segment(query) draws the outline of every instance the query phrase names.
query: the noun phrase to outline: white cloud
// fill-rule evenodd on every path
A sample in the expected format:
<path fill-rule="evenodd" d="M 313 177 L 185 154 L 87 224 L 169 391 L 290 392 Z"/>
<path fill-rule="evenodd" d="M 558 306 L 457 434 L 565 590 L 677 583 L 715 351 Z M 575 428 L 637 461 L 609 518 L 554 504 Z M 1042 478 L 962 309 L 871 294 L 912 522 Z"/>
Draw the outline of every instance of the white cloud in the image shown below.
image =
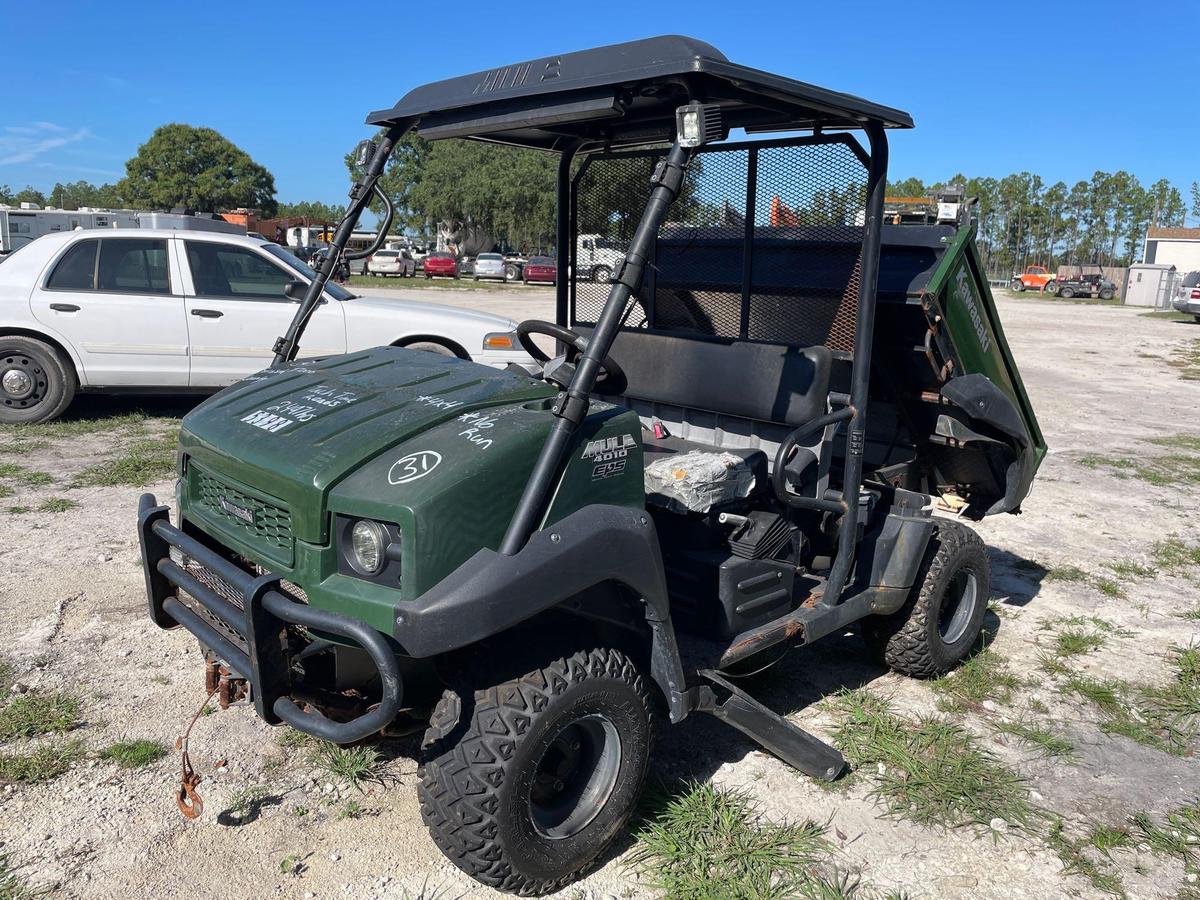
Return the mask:
<path fill-rule="evenodd" d="M 89 129 L 81 128 L 73 131 L 63 126 L 51 122 L 39 121 L 25 126 L 8 126 L 0 136 L 0 165 L 11 165 L 32 162 L 52 150 L 82 141 L 93 136 Z"/>

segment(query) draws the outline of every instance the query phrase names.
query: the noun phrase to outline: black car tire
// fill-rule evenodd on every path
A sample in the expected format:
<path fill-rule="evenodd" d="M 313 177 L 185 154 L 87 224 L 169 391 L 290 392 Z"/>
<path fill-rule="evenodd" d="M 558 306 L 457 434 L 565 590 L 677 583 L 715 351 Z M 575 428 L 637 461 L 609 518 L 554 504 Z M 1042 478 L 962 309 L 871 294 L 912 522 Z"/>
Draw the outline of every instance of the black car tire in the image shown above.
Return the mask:
<path fill-rule="evenodd" d="M 1114 293 L 1112 290 L 1104 289 L 1099 292 L 1099 298 L 1106 301 L 1110 300 L 1114 297 Z"/>
<path fill-rule="evenodd" d="M 524 657 L 490 658 L 486 668 L 467 679 L 475 683 L 445 692 L 435 709 L 425 736 L 417 790 L 422 817 L 438 847 L 457 866 L 485 885 L 526 896 L 555 891 L 587 870 L 624 829 L 643 788 L 653 739 L 654 709 L 641 672 L 629 657 L 614 648 L 595 647 L 555 658 L 528 653 Z"/>
<path fill-rule="evenodd" d="M 71 403 L 77 388 L 77 377 L 73 365 L 54 348 L 38 340 L 22 336 L 0 337 L 0 424 L 30 424 L 48 421 L 58 417 Z"/>
<path fill-rule="evenodd" d="M 1045 285 L 1044 292 L 1054 297 L 1058 292 L 1058 285 L 1056 281 L 1052 280 Z"/>
<path fill-rule="evenodd" d="M 610 281 L 612 276 L 612 269 L 606 266 L 598 266 L 593 271 L 593 282 L 598 283 L 606 283 Z"/>
<path fill-rule="evenodd" d="M 1011 290 L 1019 293 L 1024 291 L 1025 289 L 1023 282 L 1018 279 L 1013 279 L 1010 285 Z"/>
<path fill-rule="evenodd" d="M 938 519 L 908 599 L 898 611 L 889 615 L 869 617 L 861 621 L 864 637 L 877 658 L 894 671 L 915 678 L 932 678 L 947 672 L 968 655 L 979 639 L 988 602 L 990 586 L 990 563 L 983 542 L 975 532 L 958 522 Z"/>
<path fill-rule="evenodd" d="M 1060 296 L 1065 299 L 1072 299 L 1075 295 L 1075 291 L 1069 286 L 1064 286 L 1060 292 Z"/>

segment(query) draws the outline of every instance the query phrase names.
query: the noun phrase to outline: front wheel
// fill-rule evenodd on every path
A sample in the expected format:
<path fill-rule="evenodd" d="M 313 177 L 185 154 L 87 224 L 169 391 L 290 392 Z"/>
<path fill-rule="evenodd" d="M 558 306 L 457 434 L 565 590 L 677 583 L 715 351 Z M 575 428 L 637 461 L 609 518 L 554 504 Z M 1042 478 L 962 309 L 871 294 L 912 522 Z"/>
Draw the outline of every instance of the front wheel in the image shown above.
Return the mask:
<path fill-rule="evenodd" d="M 1057 282 L 1052 280 L 1047 283 L 1044 288 L 1045 293 L 1054 296 L 1057 294 L 1058 290 Z"/>
<path fill-rule="evenodd" d="M 1062 288 L 1060 295 L 1063 299 L 1072 299 L 1075 295 L 1075 291 L 1071 287 L 1067 286 Z"/>
<path fill-rule="evenodd" d="M 919 678 L 935 677 L 948 671 L 967 656 L 979 638 L 990 592 L 990 564 L 983 542 L 975 532 L 957 522 L 938 519 L 908 599 L 901 609 L 889 615 L 868 617 L 862 621 L 864 636 L 876 656 L 891 669 L 907 676 Z"/>
<path fill-rule="evenodd" d="M 1105 289 L 1099 292 L 1099 299 L 1106 301 L 1111 300 L 1114 296 L 1114 291 Z"/>
<path fill-rule="evenodd" d="M 612 274 L 611 268 L 604 266 L 598 266 L 593 271 L 593 282 L 598 283 L 607 283 L 611 280 Z"/>
<path fill-rule="evenodd" d="M 487 668 L 469 679 L 475 683 L 445 693 L 435 709 L 424 742 L 418 794 L 422 817 L 437 845 L 450 860 L 474 878 L 493 887 L 527 896 L 557 890 L 589 868 L 623 828 L 635 807 L 646 776 L 653 735 L 653 707 L 639 668 L 619 650 L 598 647 L 553 659 L 489 659 Z M 503 667 L 516 677 L 492 674 Z"/>
<path fill-rule="evenodd" d="M 74 369 L 55 349 L 40 341 L 22 336 L 0 337 L 0 424 L 30 424 L 48 421 L 58 417 L 70 404 L 76 391 L 77 381 Z"/>
<path fill-rule="evenodd" d="M 1009 286 L 1009 288 L 1017 292 L 1018 294 L 1025 289 L 1025 282 L 1018 278 L 1014 278 Z"/>

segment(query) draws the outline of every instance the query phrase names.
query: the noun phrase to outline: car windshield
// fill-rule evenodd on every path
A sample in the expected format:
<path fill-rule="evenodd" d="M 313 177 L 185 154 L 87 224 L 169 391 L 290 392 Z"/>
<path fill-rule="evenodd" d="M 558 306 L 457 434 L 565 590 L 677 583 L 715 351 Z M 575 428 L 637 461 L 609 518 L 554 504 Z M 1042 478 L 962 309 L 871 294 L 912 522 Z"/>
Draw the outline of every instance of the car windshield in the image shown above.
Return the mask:
<path fill-rule="evenodd" d="M 310 281 L 317 277 L 317 272 L 289 251 L 273 243 L 264 244 L 264 249 L 291 268 L 297 271 Z M 327 282 L 324 291 L 337 300 L 341 301 L 353 299 L 355 295 L 333 282 Z"/>

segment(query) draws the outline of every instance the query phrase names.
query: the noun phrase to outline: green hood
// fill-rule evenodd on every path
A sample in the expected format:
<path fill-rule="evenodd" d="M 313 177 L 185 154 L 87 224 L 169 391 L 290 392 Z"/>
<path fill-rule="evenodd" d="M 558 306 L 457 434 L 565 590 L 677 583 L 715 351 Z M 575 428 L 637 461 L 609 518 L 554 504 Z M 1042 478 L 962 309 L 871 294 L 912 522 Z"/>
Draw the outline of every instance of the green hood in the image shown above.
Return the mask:
<path fill-rule="evenodd" d="M 325 501 L 329 490 L 368 460 L 422 432 L 469 411 L 553 396 L 554 389 L 528 376 L 426 352 L 387 347 L 325 360 L 308 360 L 257 373 L 210 398 L 185 417 L 179 443 L 188 462 L 267 496 L 256 500 L 280 500 L 291 515 L 290 527 L 296 538 L 313 543 L 326 541 Z"/>

